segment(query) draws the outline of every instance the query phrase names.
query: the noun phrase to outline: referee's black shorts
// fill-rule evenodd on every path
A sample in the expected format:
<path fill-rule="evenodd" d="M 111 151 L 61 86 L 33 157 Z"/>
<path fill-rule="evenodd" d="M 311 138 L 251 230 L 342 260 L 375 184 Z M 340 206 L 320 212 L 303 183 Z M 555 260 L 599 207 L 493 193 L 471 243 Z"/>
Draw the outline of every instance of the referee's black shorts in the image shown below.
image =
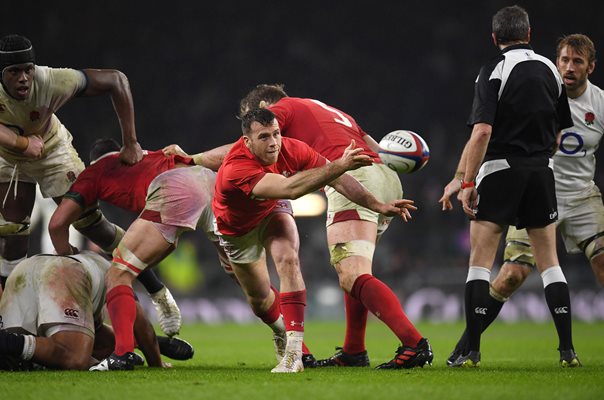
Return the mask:
<path fill-rule="evenodd" d="M 489 221 L 502 225 L 513 225 L 519 229 L 544 227 L 556 221 L 558 215 L 553 170 L 547 158 L 515 158 L 513 159 L 502 159 L 487 161 L 482 165 L 477 178 L 479 199 L 476 209 L 476 219 Z"/>

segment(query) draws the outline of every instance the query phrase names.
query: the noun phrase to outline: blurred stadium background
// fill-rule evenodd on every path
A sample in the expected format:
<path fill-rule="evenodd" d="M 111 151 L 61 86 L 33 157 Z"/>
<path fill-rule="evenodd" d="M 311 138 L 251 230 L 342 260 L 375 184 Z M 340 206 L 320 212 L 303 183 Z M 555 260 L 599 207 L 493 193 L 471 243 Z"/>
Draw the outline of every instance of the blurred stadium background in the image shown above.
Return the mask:
<path fill-rule="evenodd" d="M 116 68 L 127 74 L 133 91 L 139 140 L 144 148 L 154 150 L 174 142 L 193 153 L 236 140 L 241 132 L 235 118 L 239 99 L 257 83 L 285 83 L 289 95 L 316 98 L 349 112 L 376 140 L 394 129 L 408 129 L 420 133 L 431 147 L 431 159 L 427 167 L 415 174 L 402 176 L 406 197 L 415 199 L 420 208 L 411 223 L 395 222 L 376 251 L 374 272 L 395 289 L 412 319 L 447 321 L 462 319 L 463 288 L 468 256 L 468 224 L 459 207 L 451 213 L 443 214 L 437 202 L 444 186 L 450 179 L 470 130 L 464 125 L 471 106 L 474 80 L 482 63 L 498 53 L 490 39 L 490 18 L 495 11 L 514 2 L 466 0 L 444 3 L 428 1 L 235 1 L 205 2 L 113 1 L 96 2 L 4 2 L 0 16 L 2 34 L 20 33 L 33 40 L 39 65 L 80 68 Z M 186 321 L 248 321 L 254 319 L 237 287 L 222 272 L 212 247 L 200 233 L 185 234 L 176 253 L 159 267 L 162 275 L 178 299 Z M 557 37 L 581 31 L 593 38 L 600 53 L 604 53 L 604 1 L 572 1 L 518 1 L 531 16 L 533 49 L 553 59 Z M 329 265 L 325 242 L 324 215 L 297 218 L 301 240 L 301 258 L 309 296 L 308 319 L 343 318 L 343 306 L 335 273 Z M 100 136 L 119 138 L 119 127 L 108 97 L 73 100 L 58 115 L 73 134 L 75 146 L 86 163 L 89 145 Z M 571 286 L 575 318 L 588 321 L 604 319 L 604 291 L 598 287 L 583 255 L 568 256 L 560 246 L 561 262 Z M 503 309 L 502 317 L 509 321 L 520 319 L 549 320 L 539 279 L 536 273 Z M 126 227 L 133 217 L 113 209 L 105 210 L 110 218 Z M 591 81 L 604 87 L 604 66 L 598 65 Z M 32 241 L 33 252 L 49 251 L 43 241 Z M 604 185 L 604 162 L 600 162 L 596 182 Z M 38 238 L 46 227 L 43 221 L 37 225 Z"/>

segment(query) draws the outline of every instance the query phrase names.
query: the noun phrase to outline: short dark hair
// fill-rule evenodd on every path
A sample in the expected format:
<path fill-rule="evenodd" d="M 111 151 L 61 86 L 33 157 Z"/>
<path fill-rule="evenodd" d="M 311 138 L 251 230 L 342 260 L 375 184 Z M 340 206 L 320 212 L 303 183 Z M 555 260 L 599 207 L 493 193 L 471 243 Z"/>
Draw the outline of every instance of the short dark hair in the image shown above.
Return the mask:
<path fill-rule="evenodd" d="M 503 45 L 514 42 L 523 41 L 528 41 L 530 25 L 528 13 L 520 6 L 515 5 L 500 9 L 492 18 L 492 31 L 495 35 L 498 44 Z"/>
<path fill-rule="evenodd" d="M 248 135 L 251 130 L 251 126 L 253 122 L 257 122 L 266 127 L 271 125 L 275 119 L 275 115 L 269 110 L 264 108 L 253 108 L 248 111 L 240 117 L 241 121 L 241 127 L 243 135 Z"/>
<path fill-rule="evenodd" d="M 591 39 L 587 36 L 583 34 L 571 34 L 560 38 L 557 45 L 556 57 L 559 57 L 562 49 L 567 46 L 571 48 L 575 51 L 580 55 L 587 58 L 588 62 L 592 63 L 596 61 L 596 50 L 594 44 Z"/>
<path fill-rule="evenodd" d="M 239 116 L 244 115 L 247 111 L 260 106 L 260 102 L 264 101 L 268 103 L 273 104 L 280 100 L 281 98 L 288 97 L 287 93 L 284 90 L 284 84 L 259 84 L 244 97 L 240 102 Z"/>
<path fill-rule="evenodd" d="M 89 153 L 90 161 L 91 162 L 110 152 L 120 151 L 121 147 L 119 143 L 113 139 L 109 138 L 100 138 L 95 141 L 92 146 Z"/>

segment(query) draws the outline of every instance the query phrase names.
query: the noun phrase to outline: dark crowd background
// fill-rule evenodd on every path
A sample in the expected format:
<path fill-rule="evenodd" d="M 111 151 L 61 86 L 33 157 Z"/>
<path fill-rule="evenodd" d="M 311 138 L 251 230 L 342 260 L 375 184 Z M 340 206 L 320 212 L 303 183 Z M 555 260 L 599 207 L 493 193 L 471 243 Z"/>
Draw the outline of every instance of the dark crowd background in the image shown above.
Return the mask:
<path fill-rule="evenodd" d="M 174 142 L 193 154 L 237 139 L 241 133 L 236 116 L 239 99 L 258 83 L 284 83 L 290 96 L 312 97 L 348 112 L 377 140 L 394 129 L 410 129 L 422 135 L 430 146 L 431 160 L 422 171 L 402 177 L 406 197 L 414 199 L 420 208 L 411 223 L 394 222 L 380 244 L 375 257 L 375 274 L 393 286 L 402 299 L 421 288 L 439 287 L 445 293 L 463 293 L 468 257 L 468 223 L 458 204 L 453 212 L 443 213 L 437 201 L 452 176 L 470 130 L 464 125 L 472 103 L 473 85 L 481 65 L 499 53 L 491 41 L 491 16 L 501 7 L 515 3 L 502 1 L 240 1 L 225 0 L 216 2 L 194 1 L 4 2 L 0 16 L 0 33 L 21 33 L 33 41 L 39 65 L 79 68 L 116 68 L 128 75 L 134 98 L 138 139 L 144 148 L 154 150 Z M 553 60 L 558 37 L 579 31 L 592 37 L 600 54 L 604 52 L 604 1 L 520 1 L 531 17 L 533 49 Z M 183 247 L 170 263 L 202 265 L 197 272 L 189 271 L 180 275 L 182 295 L 213 296 L 240 296 L 239 289 L 223 276 L 210 246 L 198 233 L 183 236 Z M 119 139 L 119 126 L 108 97 L 75 99 L 61 109 L 58 115 L 74 136 L 74 144 L 86 162 L 89 146 L 98 137 L 109 136 Z M 323 217 L 298 219 L 301 241 L 301 256 L 310 299 L 314 289 L 337 286 L 337 279 L 328 262 Z M 584 256 L 568 256 L 560 245 L 561 262 L 572 285 L 597 288 Z M 591 81 L 604 88 L 604 66 L 598 65 Z M 110 210 L 108 214 L 126 226 L 130 217 Z M 596 180 L 604 184 L 604 173 L 599 168 Z"/>

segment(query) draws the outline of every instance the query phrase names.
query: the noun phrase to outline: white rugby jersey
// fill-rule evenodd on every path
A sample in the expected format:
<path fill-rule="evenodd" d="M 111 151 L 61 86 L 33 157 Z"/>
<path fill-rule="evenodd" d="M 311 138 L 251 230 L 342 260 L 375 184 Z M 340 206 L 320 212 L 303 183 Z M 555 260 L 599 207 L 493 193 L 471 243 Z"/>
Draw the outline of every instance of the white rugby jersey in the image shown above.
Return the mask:
<path fill-rule="evenodd" d="M 590 189 L 595 185 L 593 181 L 596 163 L 595 154 L 604 133 L 604 91 L 588 81 L 586 90 L 582 95 L 575 99 L 568 98 L 570 108 L 574 125 L 572 128 L 564 129 L 562 133 L 560 146 L 554 157 L 554 170 L 557 196 L 562 198 L 576 196 L 578 192 Z"/>
<path fill-rule="evenodd" d="M 23 100 L 16 100 L 8 94 L 2 85 L 0 85 L 0 123 L 10 128 L 17 134 L 26 136 L 36 134 L 42 136 L 47 141 L 56 134 L 61 124 L 58 118 L 54 113 L 69 100 L 83 91 L 86 87 L 87 82 L 85 74 L 79 70 L 64 68 L 52 68 L 36 65 L 31 88 L 27 98 Z M 9 154 L 20 155 L 7 149 L 2 149 Z"/>

